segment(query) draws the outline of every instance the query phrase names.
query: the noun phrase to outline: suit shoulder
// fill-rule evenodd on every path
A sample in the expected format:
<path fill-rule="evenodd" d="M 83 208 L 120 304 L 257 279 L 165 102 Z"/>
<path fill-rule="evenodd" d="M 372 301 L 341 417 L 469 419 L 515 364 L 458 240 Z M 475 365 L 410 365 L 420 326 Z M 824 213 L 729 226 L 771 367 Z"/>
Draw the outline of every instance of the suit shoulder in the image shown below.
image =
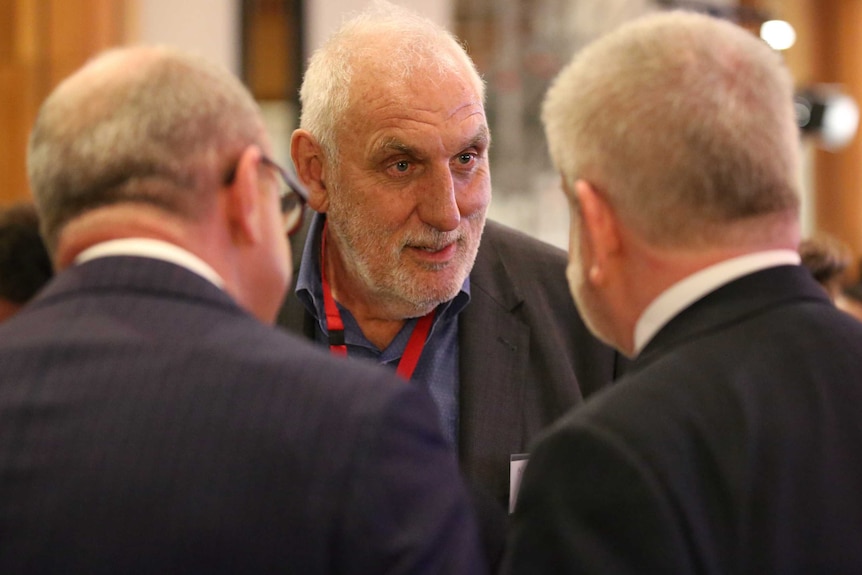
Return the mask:
<path fill-rule="evenodd" d="M 226 322 L 217 332 L 208 334 L 207 341 L 200 344 L 210 347 L 209 355 L 214 356 L 216 363 L 230 363 L 234 366 L 224 371 L 241 369 L 248 374 L 241 386 L 259 385 L 276 389 L 287 389 L 289 394 L 301 394 L 311 402 L 321 402 L 332 409 L 341 410 L 352 404 L 362 404 L 369 408 L 373 405 L 380 409 L 384 403 L 397 399 L 404 386 L 394 373 L 372 363 L 333 356 L 328 350 L 292 332 L 259 323 L 251 318 L 241 321 Z"/>

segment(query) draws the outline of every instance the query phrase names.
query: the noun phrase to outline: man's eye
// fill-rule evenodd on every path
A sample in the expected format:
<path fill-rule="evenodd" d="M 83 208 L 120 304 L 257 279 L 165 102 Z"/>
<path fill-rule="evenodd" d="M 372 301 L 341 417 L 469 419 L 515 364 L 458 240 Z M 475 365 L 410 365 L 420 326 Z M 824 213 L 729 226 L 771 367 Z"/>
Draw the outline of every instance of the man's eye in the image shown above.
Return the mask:
<path fill-rule="evenodd" d="M 474 160 L 475 156 L 474 154 L 470 153 L 465 153 L 458 156 L 458 160 L 460 164 L 464 165 L 468 164 Z"/>
<path fill-rule="evenodd" d="M 410 165 L 409 162 L 405 161 L 399 161 L 394 164 L 395 169 L 399 172 L 405 172 L 409 169 Z"/>

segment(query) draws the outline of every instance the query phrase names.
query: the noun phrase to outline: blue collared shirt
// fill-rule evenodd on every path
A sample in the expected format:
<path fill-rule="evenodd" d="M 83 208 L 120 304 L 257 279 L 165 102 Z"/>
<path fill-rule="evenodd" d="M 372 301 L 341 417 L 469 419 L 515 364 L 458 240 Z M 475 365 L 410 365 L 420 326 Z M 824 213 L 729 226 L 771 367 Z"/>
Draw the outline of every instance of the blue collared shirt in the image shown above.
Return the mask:
<path fill-rule="evenodd" d="M 458 328 L 457 316 L 470 301 L 469 276 L 454 299 L 438 305 L 431 329 L 412 377 L 412 382 L 424 386 L 437 406 L 443 431 L 453 446 L 457 446 L 459 417 Z M 320 270 L 320 241 L 325 215 L 315 213 L 309 227 L 308 238 L 304 248 L 296 288 L 297 296 L 316 320 L 315 341 L 325 346 L 329 345 L 328 333 L 325 323 L 325 311 Z M 408 320 L 390 344 L 382 351 L 365 337 L 351 313 L 345 308 L 338 304 L 344 326 L 344 335 L 349 357 L 366 359 L 389 367 L 395 371 L 418 319 Z"/>

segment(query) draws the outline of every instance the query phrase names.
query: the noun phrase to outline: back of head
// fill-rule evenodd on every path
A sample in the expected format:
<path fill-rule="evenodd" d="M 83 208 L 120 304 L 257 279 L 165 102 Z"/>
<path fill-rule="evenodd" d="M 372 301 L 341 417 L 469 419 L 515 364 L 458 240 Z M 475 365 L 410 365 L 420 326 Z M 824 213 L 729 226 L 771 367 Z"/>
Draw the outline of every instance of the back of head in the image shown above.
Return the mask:
<path fill-rule="evenodd" d="M 473 63 L 460 43 L 451 33 L 435 23 L 408 10 L 382 0 L 378 0 L 366 10 L 344 23 L 311 58 L 305 73 L 300 94 L 302 106 L 300 126 L 311 133 L 322 146 L 331 161 L 337 164 L 336 143 L 340 121 L 355 102 L 356 96 L 352 90 L 353 80 L 358 77 L 373 78 L 385 87 L 386 83 L 402 82 L 416 75 L 426 75 L 430 72 L 452 72 L 468 76 L 480 98 L 484 100 L 484 84 Z"/>
<path fill-rule="evenodd" d="M 61 228 L 74 218 L 96 208 L 121 203 L 139 203 L 155 206 L 181 218 L 195 219 L 215 201 L 214 192 L 246 146 L 259 142 L 265 133 L 256 102 L 238 80 L 227 71 L 194 56 L 160 47 L 134 47 L 113 50 L 103 53 L 57 87 L 41 107 L 29 142 L 28 169 L 31 186 L 42 218 L 43 232 L 50 248 L 54 250 Z"/>
<path fill-rule="evenodd" d="M 7 207 L 0 211 L 0 299 L 19 305 L 27 302 L 47 283 L 53 274 L 51 261 L 39 232 L 39 219 L 34 206 L 28 202 Z"/>
<path fill-rule="evenodd" d="M 749 32 L 731 23 L 696 13 L 673 11 L 649 16 L 625 25 L 583 49 L 561 73 L 547 95 L 542 114 L 552 158 L 569 184 L 582 177 L 604 192 L 622 220 L 656 246 L 675 247 L 768 241 L 773 226 L 795 226 L 798 208 L 797 183 L 798 137 L 792 100 L 793 82 L 778 54 Z"/>

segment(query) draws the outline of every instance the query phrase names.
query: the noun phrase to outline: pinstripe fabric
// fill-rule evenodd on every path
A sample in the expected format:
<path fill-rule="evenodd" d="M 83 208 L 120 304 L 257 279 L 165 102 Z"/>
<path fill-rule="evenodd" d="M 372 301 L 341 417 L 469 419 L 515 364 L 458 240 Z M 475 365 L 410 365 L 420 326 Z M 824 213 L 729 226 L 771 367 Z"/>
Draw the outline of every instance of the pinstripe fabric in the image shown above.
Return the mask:
<path fill-rule="evenodd" d="M 255 321 L 214 285 L 173 264 L 133 256 L 97 259 L 62 273 L 22 314 L 0 326 L 0 573 L 264 573 L 480 573 L 474 527 L 454 458 L 439 431 L 433 406 L 425 394 L 377 368 L 335 360 L 305 342 Z"/>

